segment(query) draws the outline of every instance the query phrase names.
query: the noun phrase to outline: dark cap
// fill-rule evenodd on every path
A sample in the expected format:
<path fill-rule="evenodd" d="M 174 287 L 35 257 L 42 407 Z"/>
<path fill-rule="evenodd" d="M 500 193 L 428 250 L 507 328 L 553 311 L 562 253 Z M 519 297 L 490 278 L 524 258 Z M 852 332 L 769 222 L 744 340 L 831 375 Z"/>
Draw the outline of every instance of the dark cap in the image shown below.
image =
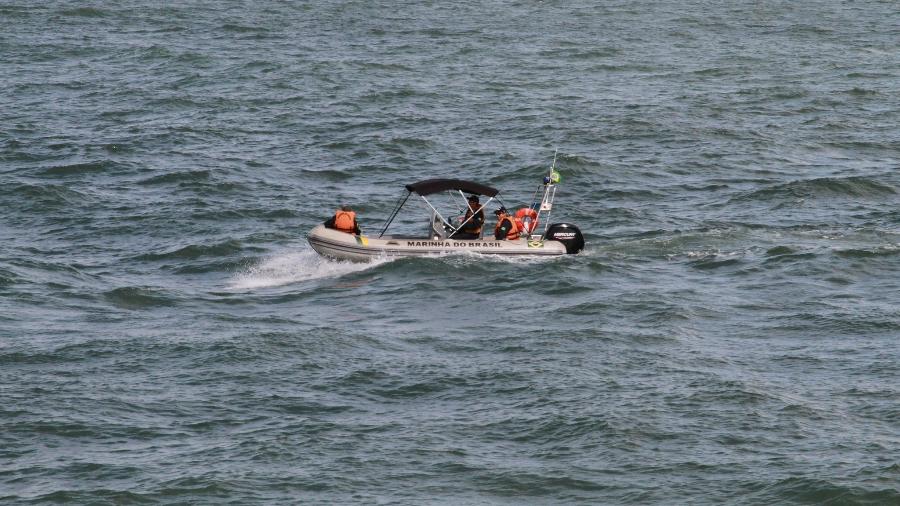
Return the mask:
<path fill-rule="evenodd" d="M 507 212 L 507 210 L 505 207 L 501 207 L 495 211 L 494 212 L 495 215 L 504 214 L 508 213 Z"/>
<path fill-rule="evenodd" d="M 341 210 L 347 212 L 353 211 L 352 210 L 351 206 L 345 204 L 341 206 Z"/>
<path fill-rule="evenodd" d="M 469 195 L 467 199 L 469 201 L 478 201 L 479 199 L 478 195 L 476 195 L 472 194 L 474 195 Z"/>

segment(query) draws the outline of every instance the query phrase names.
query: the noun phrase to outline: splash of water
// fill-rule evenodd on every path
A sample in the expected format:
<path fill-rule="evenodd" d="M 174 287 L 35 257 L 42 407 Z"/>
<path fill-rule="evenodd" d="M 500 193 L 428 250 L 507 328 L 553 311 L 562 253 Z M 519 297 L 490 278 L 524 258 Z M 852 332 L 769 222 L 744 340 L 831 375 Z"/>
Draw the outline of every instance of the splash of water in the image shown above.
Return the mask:
<path fill-rule="evenodd" d="M 283 253 L 267 258 L 239 273 L 233 279 L 227 288 L 237 291 L 273 287 L 325 278 L 338 277 L 366 270 L 390 261 L 389 259 L 379 258 L 363 263 L 330 260 L 319 255 L 311 250 L 302 250 Z"/>

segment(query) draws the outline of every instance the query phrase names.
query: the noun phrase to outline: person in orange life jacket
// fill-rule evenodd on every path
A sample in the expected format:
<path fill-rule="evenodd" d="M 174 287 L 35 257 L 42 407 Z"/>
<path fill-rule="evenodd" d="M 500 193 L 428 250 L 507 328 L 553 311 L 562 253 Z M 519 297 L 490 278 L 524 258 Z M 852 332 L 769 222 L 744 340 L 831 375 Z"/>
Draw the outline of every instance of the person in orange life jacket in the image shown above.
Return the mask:
<path fill-rule="evenodd" d="M 358 235 L 362 233 L 357 221 L 355 213 L 349 205 L 344 205 L 334 213 L 336 214 L 324 222 L 325 227 L 337 230 L 344 232 Z"/>
<path fill-rule="evenodd" d="M 463 219 L 464 224 L 459 231 L 453 234 L 451 238 L 458 239 L 480 239 L 482 230 L 485 219 L 484 213 L 482 209 L 477 195 L 470 195 L 468 198 L 468 208 Z M 473 211 L 477 211 L 470 221 L 469 218 L 473 215 Z"/>
<path fill-rule="evenodd" d="M 513 218 L 506 213 L 508 213 L 505 207 L 502 207 L 495 211 L 497 218 L 497 224 L 495 228 L 495 239 L 500 240 L 517 240 L 519 237 L 519 231 Z"/>

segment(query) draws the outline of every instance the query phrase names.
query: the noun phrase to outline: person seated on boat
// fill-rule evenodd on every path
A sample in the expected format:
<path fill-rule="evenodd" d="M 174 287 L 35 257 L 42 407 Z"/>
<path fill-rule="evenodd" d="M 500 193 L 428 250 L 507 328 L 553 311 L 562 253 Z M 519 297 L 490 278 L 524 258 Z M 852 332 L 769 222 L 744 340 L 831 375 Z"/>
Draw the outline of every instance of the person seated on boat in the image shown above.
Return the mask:
<path fill-rule="evenodd" d="M 328 219 L 323 225 L 327 228 L 333 229 L 348 233 L 360 235 L 362 233 L 357 221 L 355 213 L 349 205 L 343 205 L 335 213 L 335 215 Z"/>
<path fill-rule="evenodd" d="M 505 207 L 501 207 L 494 212 L 497 216 L 497 222 L 494 235 L 496 240 L 515 240 L 519 239 L 519 231 L 514 219 L 508 215 L 508 211 Z"/>
<path fill-rule="evenodd" d="M 463 219 L 463 226 L 456 232 L 452 236 L 453 239 L 480 239 L 485 218 L 483 210 L 480 206 L 478 195 L 470 195 L 468 198 L 468 208 Z"/>

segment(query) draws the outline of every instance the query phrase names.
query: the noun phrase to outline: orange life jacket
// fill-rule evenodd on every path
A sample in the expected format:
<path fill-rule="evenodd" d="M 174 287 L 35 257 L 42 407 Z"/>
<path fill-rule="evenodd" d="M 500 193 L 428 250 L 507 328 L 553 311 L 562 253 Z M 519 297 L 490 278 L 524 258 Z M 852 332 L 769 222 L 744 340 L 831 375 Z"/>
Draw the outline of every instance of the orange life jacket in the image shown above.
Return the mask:
<path fill-rule="evenodd" d="M 334 226 L 337 230 L 349 233 L 354 233 L 356 228 L 355 225 L 355 212 L 338 210 L 335 214 Z"/>
<path fill-rule="evenodd" d="M 495 229 L 495 235 L 499 231 L 504 220 L 508 220 L 510 222 L 511 226 L 510 230 L 507 233 L 506 240 L 517 240 L 519 237 L 519 230 L 516 224 L 514 219 L 506 214 L 502 214 L 498 216 L 497 226 L 496 224 Z"/>

